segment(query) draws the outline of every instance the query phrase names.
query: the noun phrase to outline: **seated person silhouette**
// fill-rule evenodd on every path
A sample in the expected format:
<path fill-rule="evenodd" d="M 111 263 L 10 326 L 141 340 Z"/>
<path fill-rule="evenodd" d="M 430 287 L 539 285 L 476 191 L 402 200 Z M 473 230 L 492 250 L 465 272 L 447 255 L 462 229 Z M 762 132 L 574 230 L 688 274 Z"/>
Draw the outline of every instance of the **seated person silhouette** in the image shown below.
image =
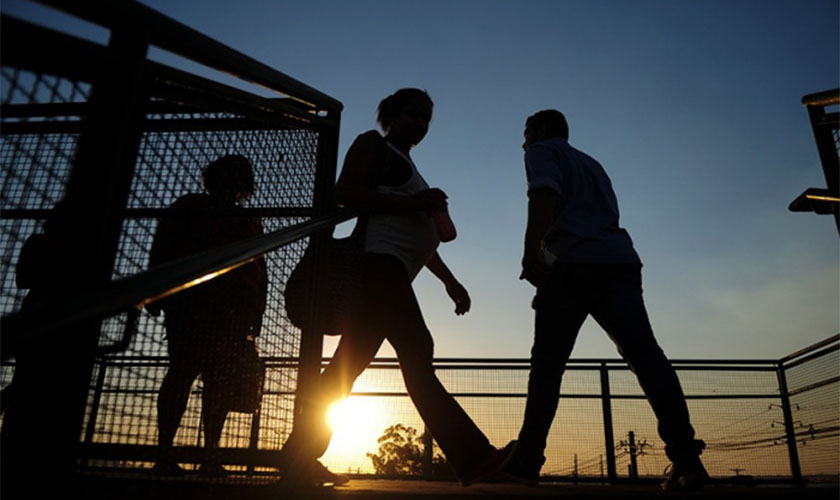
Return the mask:
<path fill-rule="evenodd" d="M 184 473 L 172 455 L 173 441 L 188 402 L 193 382 L 200 374 L 203 382 L 202 407 L 206 455 L 199 472 L 204 475 L 215 476 L 226 475 L 227 471 L 212 451 L 218 447 L 225 420 L 230 408 L 227 401 L 236 384 L 228 375 L 241 359 L 236 355 L 243 343 L 252 342 L 259 335 L 266 303 L 267 277 L 265 260 L 261 258 L 232 270 L 204 283 L 166 297 L 146 307 L 154 316 L 163 311 L 170 365 L 160 388 L 157 405 L 159 433 L 158 456 L 153 472 L 158 475 L 180 475 Z M 160 219 L 149 256 L 149 267 L 262 234 L 263 230 L 259 219 L 230 213 L 214 214 L 216 210 L 234 210 L 253 195 L 255 186 L 251 162 L 242 155 L 226 155 L 208 164 L 203 174 L 206 193 L 192 193 L 181 196 L 170 207 L 172 215 Z"/>
<path fill-rule="evenodd" d="M 30 496 L 37 497 L 39 492 L 52 488 L 53 484 L 31 485 L 31 479 L 46 467 L 56 468 L 55 455 L 42 451 L 48 447 L 57 450 L 55 440 L 61 431 L 61 424 L 56 422 L 56 414 L 66 409 L 67 398 L 44 396 L 46 388 L 56 389 L 56 373 L 69 379 L 68 345 L 50 340 L 43 336 L 36 337 L 28 336 L 15 352 L 15 368 L 11 383 L 3 389 L 0 395 L 0 411 L 3 415 L 3 424 L 0 433 L 0 474 L 2 486 L 0 496 L 13 495 L 23 487 L 30 489 Z M 15 267 L 15 283 L 19 290 L 28 290 L 21 304 L 22 312 L 46 303 L 61 290 L 62 247 L 56 242 L 67 236 L 69 215 L 66 201 L 59 201 L 46 217 L 41 232 L 36 232 L 27 237 L 22 246 Z"/>
<path fill-rule="evenodd" d="M 44 222 L 42 231 L 31 234 L 25 241 L 20 251 L 15 270 L 15 282 L 18 289 L 28 291 L 21 303 L 21 310 L 25 310 L 45 301 L 53 289 L 53 280 L 57 274 L 53 266 L 54 260 L 53 255 L 55 245 L 51 244 L 53 238 L 49 237 L 55 230 L 60 201 Z M 21 387 L 26 384 L 26 378 L 37 375 L 37 354 L 30 352 L 32 349 L 24 349 L 16 355 L 15 370 L 12 381 L 8 386 L 3 389 L 0 398 L 0 413 L 4 413 L 10 407 L 19 403 Z"/>

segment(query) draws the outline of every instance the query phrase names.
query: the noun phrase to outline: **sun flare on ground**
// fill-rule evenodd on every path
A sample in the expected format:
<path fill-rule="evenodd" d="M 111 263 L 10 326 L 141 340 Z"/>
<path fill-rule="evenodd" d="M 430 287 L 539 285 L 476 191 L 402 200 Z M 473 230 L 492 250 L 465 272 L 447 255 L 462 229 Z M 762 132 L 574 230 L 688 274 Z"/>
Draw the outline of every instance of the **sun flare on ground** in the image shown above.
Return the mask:
<path fill-rule="evenodd" d="M 370 467 L 370 461 L 366 456 L 367 452 L 376 453 L 378 446 L 377 440 L 389 424 L 380 402 L 377 398 L 359 396 L 344 399 L 332 404 L 327 413 L 327 421 L 333 432 L 332 440 L 323 460 L 331 468 L 341 472 L 350 470 L 354 472 L 358 469 L 364 470 Z"/>

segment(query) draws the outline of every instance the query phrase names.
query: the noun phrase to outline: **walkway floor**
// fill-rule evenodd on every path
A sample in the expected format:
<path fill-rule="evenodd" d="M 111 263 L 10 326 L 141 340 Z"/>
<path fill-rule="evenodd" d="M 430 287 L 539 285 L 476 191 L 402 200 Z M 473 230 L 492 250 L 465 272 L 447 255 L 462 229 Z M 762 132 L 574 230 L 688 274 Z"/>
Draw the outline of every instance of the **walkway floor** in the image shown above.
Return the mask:
<path fill-rule="evenodd" d="M 227 480 L 169 480 L 135 476 L 134 478 L 120 477 L 88 477 L 81 484 L 80 497 L 93 500 L 118 498 L 122 500 L 159 499 L 217 500 L 269 500 L 299 499 L 306 500 L 427 500 L 488 498 L 492 500 L 553 499 L 569 500 L 576 499 L 592 500 L 633 499 L 641 498 L 742 500 L 756 498 L 776 500 L 837 500 L 840 496 L 838 485 L 802 488 L 782 486 L 735 487 L 717 486 L 708 487 L 702 492 L 663 493 L 654 485 L 620 485 L 616 486 L 553 484 L 542 485 L 538 488 L 508 483 L 483 483 L 464 488 L 453 482 L 442 481 L 357 479 L 344 486 L 304 492 L 283 491 L 274 483 L 244 483 Z"/>

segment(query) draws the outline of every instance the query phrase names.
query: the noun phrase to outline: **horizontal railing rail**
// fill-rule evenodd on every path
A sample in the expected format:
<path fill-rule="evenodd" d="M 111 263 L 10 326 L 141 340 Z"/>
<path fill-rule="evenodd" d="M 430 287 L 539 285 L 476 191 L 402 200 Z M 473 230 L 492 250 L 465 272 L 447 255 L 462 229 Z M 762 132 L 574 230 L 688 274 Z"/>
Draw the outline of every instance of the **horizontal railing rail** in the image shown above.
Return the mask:
<path fill-rule="evenodd" d="M 39 0 L 45 5 L 113 30 L 130 28 L 133 32 L 142 34 L 150 44 L 214 69 L 229 73 L 241 79 L 289 96 L 314 107 L 324 107 L 331 111 L 340 111 L 343 106 L 339 101 L 293 78 L 207 36 L 196 30 L 135 1 L 104 2 L 93 0 L 67 2 L 56 0 Z"/>
<path fill-rule="evenodd" d="M 800 364 L 805 360 L 813 359 L 837 350 L 840 346 L 840 334 L 836 334 L 822 341 L 818 342 L 800 350 L 783 357 L 778 362 L 788 368 L 795 364 Z"/>
<path fill-rule="evenodd" d="M 303 103 L 294 97 L 272 98 L 257 96 L 242 90 L 161 64 L 146 60 L 144 73 L 153 83 L 151 90 L 156 97 L 168 98 L 171 102 L 148 102 L 144 108 L 147 113 L 187 112 L 200 110 L 199 103 L 211 108 L 233 110 L 256 119 L 268 117 L 287 117 L 292 120 L 288 126 L 333 129 L 338 127 L 336 116 L 328 116 L 329 107 Z M 119 63 L 118 57 L 107 47 L 62 33 L 7 15 L 2 15 L 3 32 L 0 36 L 3 65 L 64 76 L 68 78 L 94 82 L 102 79 L 107 70 Z M 80 133 L 85 125 L 80 119 L 57 121 L 10 121 L 9 118 L 55 117 L 85 118 L 90 112 L 88 103 L 4 104 L 0 109 L 4 118 L 3 135 L 37 133 Z M 178 130 L 180 121 L 167 119 L 163 120 L 148 120 L 143 126 L 157 130 Z M 244 120 L 225 120 L 213 119 L 213 123 L 232 128 L 255 128 L 255 122 Z M 24 51 L 12 49 L 20 39 L 33 40 Z M 272 89 L 284 95 L 292 95 L 277 83 Z M 189 125 L 195 128 L 197 121 L 206 125 L 209 121 L 190 120 Z M 80 62 L 76 62 L 79 54 L 83 55 Z M 277 128 L 275 123 L 264 127 Z M 190 98 L 183 98 L 186 92 Z"/>
<path fill-rule="evenodd" d="M 678 373 L 706 370 L 718 372 L 721 378 L 733 377 L 732 391 L 720 391 L 713 386 L 695 385 L 686 394 L 687 400 L 700 405 L 731 405 L 741 401 L 751 405 L 770 405 L 767 411 L 781 407 L 789 396 L 818 389 L 838 382 L 838 376 L 818 377 L 810 384 L 788 394 L 782 394 L 766 373 L 782 370 L 782 360 L 813 360 L 815 356 L 830 352 L 840 339 L 835 336 L 780 359 L 676 359 L 671 362 Z M 785 424 L 790 424 L 790 436 L 780 426 L 776 433 L 770 432 L 762 434 L 756 430 L 745 440 L 717 436 L 712 445 L 715 453 L 740 453 L 765 446 L 783 447 L 787 441 L 824 443 L 835 438 L 840 430 L 835 423 L 813 426 L 797 424 L 796 417 L 784 415 Z M 117 354 L 100 358 L 98 362 L 103 380 L 112 380 L 116 385 L 105 383 L 97 387 L 98 398 L 153 397 L 160 390 L 153 384 L 146 386 L 121 386 L 122 370 L 159 369 L 169 365 L 166 356 Z M 90 461 L 89 470 L 124 471 L 123 461 L 151 462 L 155 460 L 155 445 L 117 442 L 101 442 L 101 438 L 87 440 L 81 449 L 82 457 Z M 448 357 L 433 359 L 433 366 L 438 372 L 453 374 L 465 370 L 487 373 L 491 371 L 516 372 L 520 385 L 530 365 L 528 358 L 479 358 Z M 366 385 L 350 393 L 353 398 L 408 398 L 407 391 L 400 385 L 394 386 L 394 371 L 400 370 L 397 357 L 382 357 L 373 359 L 367 370 L 372 378 Z M 250 475 L 277 475 L 272 466 L 282 460 L 282 449 L 268 449 L 260 447 L 242 448 L 224 446 L 216 452 L 226 464 L 248 466 Z M 601 382 L 564 391 L 559 396 L 561 400 L 572 401 L 600 400 L 612 404 L 636 404 L 646 401 L 646 396 L 639 391 L 604 387 Z M 450 388 L 452 397 L 469 398 L 473 401 L 525 401 L 528 392 L 523 387 L 497 385 L 462 386 L 456 375 Z M 626 361 L 619 358 L 579 358 L 568 361 L 567 373 L 598 371 L 623 372 L 631 370 Z M 263 356 L 268 373 L 283 370 L 297 371 L 300 359 L 294 357 L 280 356 Z M 749 479 L 766 484 L 797 484 L 801 474 L 778 474 L 763 472 Z M 652 481 L 649 476 L 629 477 L 621 474 L 608 477 L 595 475 L 590 471 L 574 478 L 583 481 Z M 174 452 L 188 463 L 198 463 L 206 451 L 196 446 L 177 446 Z M 745 371 L 761 375 L 766 385 L 756 386 L 748 384 L 739 389 L 736 382 Z M 292 397 L 296 392 L 268 385 L 263 397 Z M 565 480 L 573 476 L 554 470 L 543 476 L 548 480 Z M 261 426 L 270 424 L 254 418 L 251 431 L 259 436 Z M 779 467 L 779 454 L 760 467 Z M 361 477 L 387 477 L 377 473 L 360 473 Z M 735 416 L 723 428 L 733 425 L 743 417 Z M 727 481 L 727 477 L 718 471 L 716 481 Z M 202 393 L 198 386 L 192 390 L 193 396 Z M 326 365 L 332 358 L 324 357 L 320 361 Z M 391 372 L 383 377 L 372 372 Z M 251 467 L 268 467 L 260 472 Z M 116 369 L 113 380 L 107 374 Z M 96 427 L 96 421 L 88 423 L 91 428 Z M 774 418 L 766 417 L 765 425 Z M 497 377 L 508 378 L 504 372 Z M 605 442 L 613 442 L 608 435 Z M 395 476 L 401 479 L 413 477 Z"/>
<path fill-rule="evenodd" d="M 104 318 L 132 308 L 139 308 L 146 304 L 213 278 L 254 260 L 271 251 L 334 226 L 355 217 L 355 212 L 345 208 L 326 215 L 263 235 L 230 244 L 157 266 L 144 272 L 111 282 L 107 286 L 88 294 L 55 298 L 46 303 L 5 316 L 0 321 L 0 349 L 3 359 L 14 356 L 25 337 L 34 338 L 57 331 L 71 325 Z"/>

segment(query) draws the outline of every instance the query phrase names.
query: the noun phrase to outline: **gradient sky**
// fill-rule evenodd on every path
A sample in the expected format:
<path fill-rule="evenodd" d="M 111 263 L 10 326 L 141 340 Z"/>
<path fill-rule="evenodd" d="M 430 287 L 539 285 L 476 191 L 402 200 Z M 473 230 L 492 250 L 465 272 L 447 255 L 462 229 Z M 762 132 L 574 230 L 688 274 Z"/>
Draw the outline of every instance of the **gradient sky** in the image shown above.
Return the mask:
<path fill-rule="evenodd" d="M 616 0 L 538 1 L 533 0 L 297 1 L 146 0 L 142 2 L 343 102 L 339 163 L 356 135 L 374 127 L 377 102 L 399 87 L 425 87 L 436 103 L 429 136 L 412 153 L 425 179 L 449 193 L 451 214 L 459 230 L 459 239 L 441 246 L 440 253 L 474 298 L 472 313 L 457 318 L 442 287 L 428 271 L 420 274 L 415 286 L 440 357 L 528 357 L 532 333 L 531 286 L 517 280 L 526 216 L 526 196 L 521 144 L 524 119 L 539 109 L 556 108 L 566 113 L 571 129 L 570 142 L 600 160 L 610 175 L 619 200 L 622 225 L 628 230 L 643 261 L 646 302 L 658 339 L 668 355 L 675 358 L 778 357 L 839 332 L 838 237 L 832 217 L 788 212 L 787 205 L 806 188 L 825 185 L 802 96 L 838 86 L 840 67 L 837 0 L 734 1 Z M 591 319 L 582 331 L 573 357 L 616 357 L 615 348 Z M 86 30 L 19 0 L 5 0 L 2 10 L 71 29 Z M 153 58 L 171 63 L 178 60 L 154 50 Z"/>

